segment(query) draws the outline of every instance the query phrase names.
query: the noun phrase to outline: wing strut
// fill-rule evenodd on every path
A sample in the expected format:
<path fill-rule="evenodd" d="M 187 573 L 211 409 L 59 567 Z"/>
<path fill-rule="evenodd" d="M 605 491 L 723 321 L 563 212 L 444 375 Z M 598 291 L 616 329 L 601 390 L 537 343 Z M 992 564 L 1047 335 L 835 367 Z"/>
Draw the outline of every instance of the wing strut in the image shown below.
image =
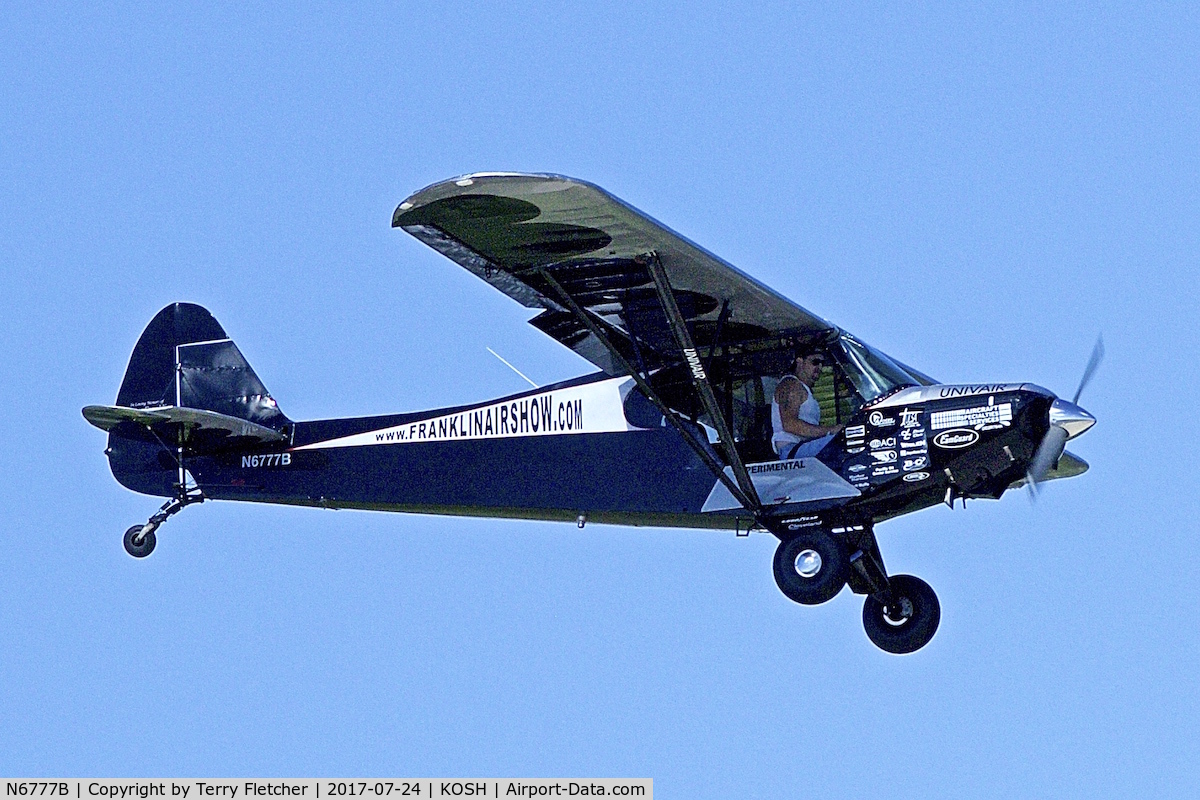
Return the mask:
<path fill-rule="evenodd" d="M 600 342 L 608 351 L 620 368 L 631 376 L 640 390 L 658 409 L 720 481 L 725 484 L 735 499 L 745 507 L 757 513 L 761 510 L 761 504 L 752 486 L 749 496 L 726 474 L 723 467 L 698 440 L 693 432 L 683 425 L 675 411 L 667 406 L 644 378 L 613 345 L 600 327 L 586 310 L 580 307 L 545 267 L 538 267 L 537 271 L 567 308 Z"/>
<path fill-rule="evenodd" d="M 648 260 L 648 266 L 665 313 L 680 348 L 686 360 L 696 388 L 717 432 L 738 483 L 744 494 L 751 499 L 756 510 L 762 506 L 745 465 L 736 449 L 734 440 L 725 417 L 720 408 L 683 317 L 679 309 L 668 278 L 658 255 L 654 252 Z M 724 306 L 723 317 L 729 307 Z"/>

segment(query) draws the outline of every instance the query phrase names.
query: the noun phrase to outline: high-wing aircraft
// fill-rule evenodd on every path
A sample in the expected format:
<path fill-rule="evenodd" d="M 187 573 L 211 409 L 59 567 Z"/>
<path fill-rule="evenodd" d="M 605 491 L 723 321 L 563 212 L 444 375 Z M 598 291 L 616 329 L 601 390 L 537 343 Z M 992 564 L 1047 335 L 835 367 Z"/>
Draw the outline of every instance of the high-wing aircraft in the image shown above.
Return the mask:
<path fill-rule="evenodd" d="M 875 535 L 876 523 L 941 503 L 999 497 L 1010 488 L 1083 473 L 1088 465 L 1063 447 L 1096 421 L 1076 403 L 1102 355 L 1099 343 L 1071 402 L 1031 383 L 940 384 L 790 301 L 597 186 L 557 175 L 481 173 L 437 183 L 407 198 L 396 210 L 391 222 L 536 313 L 529 322 L 600 368 L 592 374 L 494 400 L 435 410 L 349 419 L 293 421 L 284 414 L 221 325 L 197 304 L 175 303 L 154 316 L 135 347 L 114 405 L 83 408 L 85 419 L 108 433 L 107 457 L 114 477 L 130 490 L 169 499 L 146 523 L 129 527 L 123 545 L 136 558 L 151 554 L 160 524 L 183 507 L 206 500 L 234 500 L 335 508 L 733 530 L 740 535 L 763 529 L 780 539 L 772 568 L 782 594 L 801 605 L 825 603 L 845 587 L 866 596 L 862 619 L 870 641 L 892 654 L 916 651 L 934 637 L 941 610 L 932 588 L 914 576 L 888 574 Z M 842 426 L 816 454 L 780 459 L 772 447 L 772 399 L 780 376 L 793 368 L 797 351 L 821 354 L 828 366 L 807 392 L 819 404 L 821 425 Z"/>

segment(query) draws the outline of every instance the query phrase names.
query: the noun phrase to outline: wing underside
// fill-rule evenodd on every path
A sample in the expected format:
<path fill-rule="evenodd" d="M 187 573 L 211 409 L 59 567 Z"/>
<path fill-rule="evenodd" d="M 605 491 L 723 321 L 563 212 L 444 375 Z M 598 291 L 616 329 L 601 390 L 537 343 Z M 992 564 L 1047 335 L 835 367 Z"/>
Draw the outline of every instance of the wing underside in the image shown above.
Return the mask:
<path fill-rule="evenodd" d="M 742 354 L 755 363 L 745 365 L 750 372 L 773 368 L 776 354 L 788 342 L 833 334 L 834 326 L 802 308 L 687 239 L 594 185 L 555 175 L 478 174 L 436 184 L 414 194 L 397 208 L 392 222 L 527 307 L 542 310 L 529 322 L 610 374 L 622 374 L 610 351 L 565 303 L 560 290 L 586 312 L 624 358 L 645 372 L 682 361 L 652 276 L 651 261 L 660 263 L 701 357 L 720 349 L 724 356 Z"/>

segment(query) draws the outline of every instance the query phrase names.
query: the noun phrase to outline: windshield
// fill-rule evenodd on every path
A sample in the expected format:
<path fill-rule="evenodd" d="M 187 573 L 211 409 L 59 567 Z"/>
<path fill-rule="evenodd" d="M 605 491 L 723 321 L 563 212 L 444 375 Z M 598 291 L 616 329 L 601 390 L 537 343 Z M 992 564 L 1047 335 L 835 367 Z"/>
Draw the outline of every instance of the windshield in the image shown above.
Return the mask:
<path fill-rule="evenodd" d="M 919 385 L 919 381 L 884 354 L 857 340 L 849 334 L 842 334 L 830 350 L 864 401 L 868 402 L 899 387 L 907 385 Z"/>

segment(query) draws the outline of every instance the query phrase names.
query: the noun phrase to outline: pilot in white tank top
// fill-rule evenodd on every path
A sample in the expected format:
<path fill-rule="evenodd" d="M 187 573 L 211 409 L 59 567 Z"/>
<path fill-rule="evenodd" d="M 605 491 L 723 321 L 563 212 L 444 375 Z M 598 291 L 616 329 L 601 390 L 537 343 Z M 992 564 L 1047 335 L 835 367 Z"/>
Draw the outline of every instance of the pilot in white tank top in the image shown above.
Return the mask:
<path fill-rule="evenodd" d="M 772 444 L 776 452 L 781 454 L 794 445 L 809 440 L 798 436 L 789 432 L 784 429 L 779 405 L 773 396 L 771 406 L 772 430 L 773 428 Z M 780 383 L 788 379 L 798 380 L 807 392 L 807 397 L 798 410 L 798 417 L 801 421 L 814 425 L 820 425 L 821 408 L 810 387 L 793 374 L 789 373 L 781 378 Z"/>

